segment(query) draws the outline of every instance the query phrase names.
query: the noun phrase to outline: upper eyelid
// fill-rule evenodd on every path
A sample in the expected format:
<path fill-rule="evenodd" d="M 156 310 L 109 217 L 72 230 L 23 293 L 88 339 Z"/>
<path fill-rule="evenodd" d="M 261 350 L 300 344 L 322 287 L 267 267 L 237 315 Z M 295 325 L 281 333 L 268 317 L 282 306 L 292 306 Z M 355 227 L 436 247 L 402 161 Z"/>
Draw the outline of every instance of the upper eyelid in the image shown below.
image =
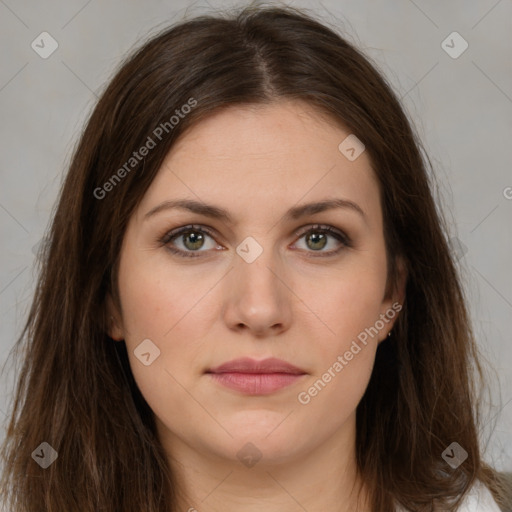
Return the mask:
<path fill-rule="evenodd" d="M 217 231 L 209 226 L 196 224 L 193 224 L 181 226 L 180 227 L 165 231 L 162 237 L 159 238 L 162 240 L 171 239 L 189 231 L 199 231 L 203 232 L 212 238 L 217 235 Z"/>
<path fill-rule="evenodd" d="M 334 231 L 340 235 L 347 237 L 343 230 L 334 226 L 328 224 L 314 223 L 299 228 L 293 231 L 296 236 L 302 236 L 310 231 L 317 230 L 321 231 L 322 230 L 329 230 L 329 229 Z"/>

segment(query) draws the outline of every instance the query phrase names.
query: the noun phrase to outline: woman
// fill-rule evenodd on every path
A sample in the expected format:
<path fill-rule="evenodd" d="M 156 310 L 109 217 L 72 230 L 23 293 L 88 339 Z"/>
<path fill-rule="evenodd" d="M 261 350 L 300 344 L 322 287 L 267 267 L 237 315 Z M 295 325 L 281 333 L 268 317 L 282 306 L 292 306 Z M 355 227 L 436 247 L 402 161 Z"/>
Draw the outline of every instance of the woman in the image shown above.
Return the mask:
<path fill-rule="evenodd" d="M 19 343 L 27 342 L 5 446 L 4 492 L 12 510 L 199 511 L 237 510 L 294 511 L 498 510 L 505 497 L 499 475 L 483 463 L 480 453 L 473 367 L 481 371 L 462 290 L 449 250 L 442 218 L 438 215 L 417 139 L 393 91 L 368 59 L 333 31 L 296 8 L 247 8 L 229 17 L 202 16 L 163 31 L 126 60 L 101 97 L 81 137 L 64 184 L 49 235 L 33 306 Z"/>

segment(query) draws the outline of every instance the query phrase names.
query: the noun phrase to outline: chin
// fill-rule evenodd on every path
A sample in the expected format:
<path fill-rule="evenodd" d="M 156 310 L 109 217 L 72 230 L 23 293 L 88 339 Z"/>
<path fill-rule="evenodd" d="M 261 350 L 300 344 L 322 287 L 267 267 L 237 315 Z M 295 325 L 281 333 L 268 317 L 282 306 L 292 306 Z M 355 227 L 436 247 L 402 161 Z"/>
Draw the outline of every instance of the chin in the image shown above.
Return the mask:
<path fill-rule="evenodd" d="M 274 412 L 266 410 L 247 410 L 240 411 L 231 417 L 220 421 L 233 436 L 237 439 L 247 439 L 272 440 L 279 437 L 285 440 L 299 431 L 292 418 L 286 418 L 291 411 L 281 412 Z"/>

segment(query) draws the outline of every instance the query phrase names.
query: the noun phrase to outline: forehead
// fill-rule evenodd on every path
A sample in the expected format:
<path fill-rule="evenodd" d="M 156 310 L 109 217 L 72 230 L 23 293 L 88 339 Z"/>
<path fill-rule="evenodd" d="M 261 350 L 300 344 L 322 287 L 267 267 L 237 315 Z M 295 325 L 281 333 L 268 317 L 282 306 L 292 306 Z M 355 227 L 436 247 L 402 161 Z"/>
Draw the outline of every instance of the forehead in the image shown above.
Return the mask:
<path fill-rule="evenodd" d="M 288 101 L 265 105 L 232 106 L 216 113 L 194 125 L 180 137 L 170 151 L 141 203 L 145 212 L 159 201 L 187 198 L 218 204 L 232 211 L 259 213 L 271 210 L 277 215 L 281 205 L 291 205 L 334 197 L 341 197 L 358 203 L 367 210 L 380 209 L 378 187 L 369 157 L 364 151 L 352 162 L 340 151 L 339 146 L 350 134 L 349 130 L 303 101 Z"/>
<path fill-rule="evenodd" d="M 299 158 L 317 159 L 319 153 L 338 145 L 336 142 L 341 135 L 351 133 L 341 123 L 305 102 L 288 100 L 269 104 L 256 104 L 228 107 L 211 115 L 194 126 L 178 140 L 167 157 L 175 162 L 185 153 L 187 158 L 193 157 L 200 159 L 206 151 L 209 157 L 243 160 L 250 158 L 261 158 L 275 161 L 280 158 L 295 159 Z M 304 146 L 306 139 L 312 142 Z M 192 149 L 196 150 L 194 155 Z"/>

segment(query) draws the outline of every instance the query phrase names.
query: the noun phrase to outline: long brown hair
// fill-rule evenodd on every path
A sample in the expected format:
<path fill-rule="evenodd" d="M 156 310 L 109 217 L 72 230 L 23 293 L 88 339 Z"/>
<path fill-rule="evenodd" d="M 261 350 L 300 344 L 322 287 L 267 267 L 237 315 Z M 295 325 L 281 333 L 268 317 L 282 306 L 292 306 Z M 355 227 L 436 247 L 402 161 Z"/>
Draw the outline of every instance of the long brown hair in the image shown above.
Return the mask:
<path fill-rule="evenodd" d="M 434 505 L 447 510 L 478 478 L 494 489 L 497 475 L 482 462 L 478 442 L 475 377 L 482 377 L 462 287 L 448 245 L 445 224 L 433 198 L 427 163 L 422 156 L 422 147 L 394 92 L 373 63 L 351 44 L 312 15 L 290 7 L 247 6 L 232 14 L 203 15 L 163 30 L 125 60 L 101 96 L 76 147 L 42 252 L 37 286 L 28 318 L 16 346 L 24 355 L 3 450 L 4 466 L 2 494 L 16 512 L 97 511 L 150 512 L 176 510 L 177 486 L 156 433 L 152 412 L 134 383 L 124 343 L 114 343 L 107 334 L 109 321 L 104 300 L 110 292 L 118 306 L 117 265 L 126 225 L 177 138 L 212 113 L 234 105 L 265 104 L 288 99 L 303 99 L 363 141 L 380 185 L 389 268 L 389 283 L 396 283 L 398 258 L 404 260 L 407 272 L 406 300 L 391 337 L 380 343 L 371 380 L 357 411 L 357 463 L 375 511 L 391 511 L 398 503 L 410 510 L 431 510 Z M 56 461 L 45 470 L 33 461 L 32 453 L 44 441 L 59 453 Z M 469 455 L 457 469 L 450 468 L 440 455 L 455 440 Z M 133 153 L 148 143 L 148 136 L 155 145 L 136 161 Z"/>

